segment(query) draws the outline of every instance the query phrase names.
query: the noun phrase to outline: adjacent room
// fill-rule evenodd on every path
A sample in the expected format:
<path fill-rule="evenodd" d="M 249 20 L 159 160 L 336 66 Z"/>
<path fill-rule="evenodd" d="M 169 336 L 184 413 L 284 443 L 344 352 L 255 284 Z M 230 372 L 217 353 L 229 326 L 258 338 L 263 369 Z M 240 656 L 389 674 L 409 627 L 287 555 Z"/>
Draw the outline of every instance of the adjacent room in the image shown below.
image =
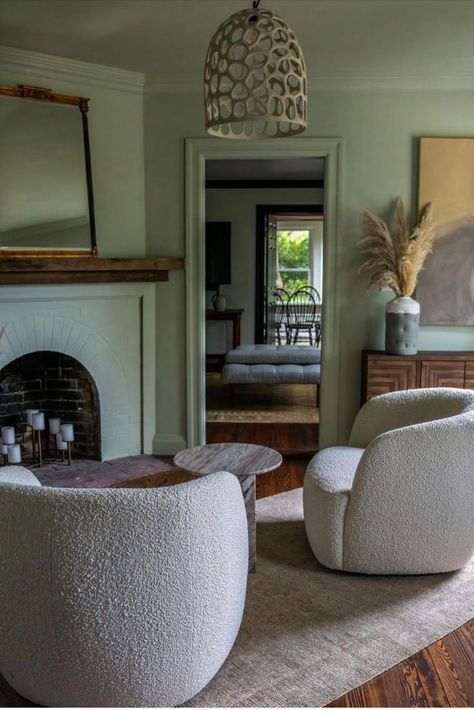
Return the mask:
<path fill-rule="evenodd" d="M 276 493 L 302 485 L 306 464 L 317 451 L 321 370 L 321 331 L 323 256 L 324 160 L 308 158 L 284 159 L 210 160 L 206 162 L 206 437 L 208 443 L 231 441 L 268 445 L 276 442 L 284 460 L 278 471 L 257 478 L 257 493 Z"/>
<path fill-rule="evenodd" d="M 0 697 L 2 707 L 472 707 L 474 702 L 474 52 L 474 0 L 0 0 Z"/>

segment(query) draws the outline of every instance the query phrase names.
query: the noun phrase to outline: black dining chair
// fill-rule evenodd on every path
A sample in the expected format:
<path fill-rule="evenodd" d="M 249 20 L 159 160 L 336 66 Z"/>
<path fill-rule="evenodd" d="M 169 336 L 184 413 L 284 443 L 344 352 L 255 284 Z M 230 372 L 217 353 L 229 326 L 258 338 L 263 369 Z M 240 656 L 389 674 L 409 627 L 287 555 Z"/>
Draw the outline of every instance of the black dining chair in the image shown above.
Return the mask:
<path fill-rule="evenodd" d="M 315 334 L 315 338 L 316 346 L 319 347 L 321 339 L 321 320 L 322 306 L 321 297 L 319 291 L 314 287 L 309 285 L 304 288 L 311 293 L 315 299 L 316 303 L 316 313 Z"/>
<path fill-rule="evenodd" d="M 286 306 L 288 302 L 289 296 L 283 289 L 276 289 L 274 293 L 274 302 L 275 310 L 274 314 L 275 336 L 278 345 L 281 345 L 281 330 L 284 330 L 285 334 L 285 343 L 289 342 L 288 341 L 287 312 Z"/>
<path fill-rule="evenodd" d="M 317 303 L 321 303 L 321 299 L 319 291 L 314 287 L 309 285 L 303 288 L 303 290 L 307 291 L 312 294 L 316 302 Z"/>
<path fill-rule="evenodd" d="M 312 292 L 305 288 L 299 290 L 292 294 L 287 304 L 288 324 L 287 328 L 288 332 L 288 343 L 296 345 L 301 332 L 307 332 L 310 346 L 312 346 L 318 339 L 318 331 L 317 327 L 318 317 L 318 312 L 316 300 Z"/>

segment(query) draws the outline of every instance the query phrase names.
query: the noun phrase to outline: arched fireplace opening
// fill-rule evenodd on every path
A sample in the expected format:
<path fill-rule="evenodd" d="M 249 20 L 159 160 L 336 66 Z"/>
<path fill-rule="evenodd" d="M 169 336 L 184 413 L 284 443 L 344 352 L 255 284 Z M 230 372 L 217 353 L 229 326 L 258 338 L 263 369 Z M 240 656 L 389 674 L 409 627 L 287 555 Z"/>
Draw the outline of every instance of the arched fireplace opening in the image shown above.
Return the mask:
<path fill-rule="evenodd" d="M 101 460 L 100 405 L 98 390 L 90 373 L 77 359 L 61 353 L 50 351 L 37 351 L 17 358 L 0 370 L 0 426 L 14 426 L 18 433 L 25 432 L 24 445 L 28 448 L 27 409 L 36 409 L 45 413 L 46 427 L 50 417 L 59 417 L 63 423 L 72 423 L 74 427 L 74 441 L 72 445 L 72 457 Z M 54 446 L 51 439 L 50 447 Z"/>

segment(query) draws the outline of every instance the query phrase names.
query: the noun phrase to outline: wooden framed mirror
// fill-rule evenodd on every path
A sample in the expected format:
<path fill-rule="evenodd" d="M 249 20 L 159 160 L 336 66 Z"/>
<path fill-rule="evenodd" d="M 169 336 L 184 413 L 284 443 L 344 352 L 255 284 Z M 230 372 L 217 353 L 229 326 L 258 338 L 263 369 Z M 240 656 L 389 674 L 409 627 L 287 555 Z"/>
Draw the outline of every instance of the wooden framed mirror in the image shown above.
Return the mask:
<path fill-rule="evenodd" d="M 35 254 L 43 256 L 97 256 L 97 251 L 90 152 L 87 115 L 89 99 L 53 93 L 50 89 L 18 84 L 18 87 L 0 86 L 0 256 L 31 256 Z"/>

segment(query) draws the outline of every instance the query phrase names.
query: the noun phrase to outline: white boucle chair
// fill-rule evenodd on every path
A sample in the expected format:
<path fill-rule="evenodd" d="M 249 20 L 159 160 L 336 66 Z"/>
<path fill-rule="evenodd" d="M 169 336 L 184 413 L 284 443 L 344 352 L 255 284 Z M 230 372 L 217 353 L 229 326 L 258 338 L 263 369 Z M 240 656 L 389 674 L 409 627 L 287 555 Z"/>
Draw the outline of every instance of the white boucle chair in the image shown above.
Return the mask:
<path fill-rule="evenodd" d="M 248 551 L 246 515 L 239 481 L 230 473 L 219 473 L 167 488 L 149 489 L 75 489 L 43 488 L 31 472 L 20 467 L 6 467 L 0 472 L 0 672 L 19 694 L 40 705 L 60 707 L 69 706 L 174 706 L 184 703 L 208 683 L 225 660 L 235 640 L 242 619 L 247 581 Z"/>
<path fill-rule="evenodd" d="M 460 569 L 474 554 L 474 391 L 449 388 L 434 388 L 403 391 L 382 395 L 369 400 L 359 411 L 353 427 L 348 447 L 327 448 L 316 454 L 307 467 L 304 484 L 304 517 L 307 536 L 316 558 L 324 565 L 333 569 L 370 574 L 419 574 L 445 572 Z"/>

